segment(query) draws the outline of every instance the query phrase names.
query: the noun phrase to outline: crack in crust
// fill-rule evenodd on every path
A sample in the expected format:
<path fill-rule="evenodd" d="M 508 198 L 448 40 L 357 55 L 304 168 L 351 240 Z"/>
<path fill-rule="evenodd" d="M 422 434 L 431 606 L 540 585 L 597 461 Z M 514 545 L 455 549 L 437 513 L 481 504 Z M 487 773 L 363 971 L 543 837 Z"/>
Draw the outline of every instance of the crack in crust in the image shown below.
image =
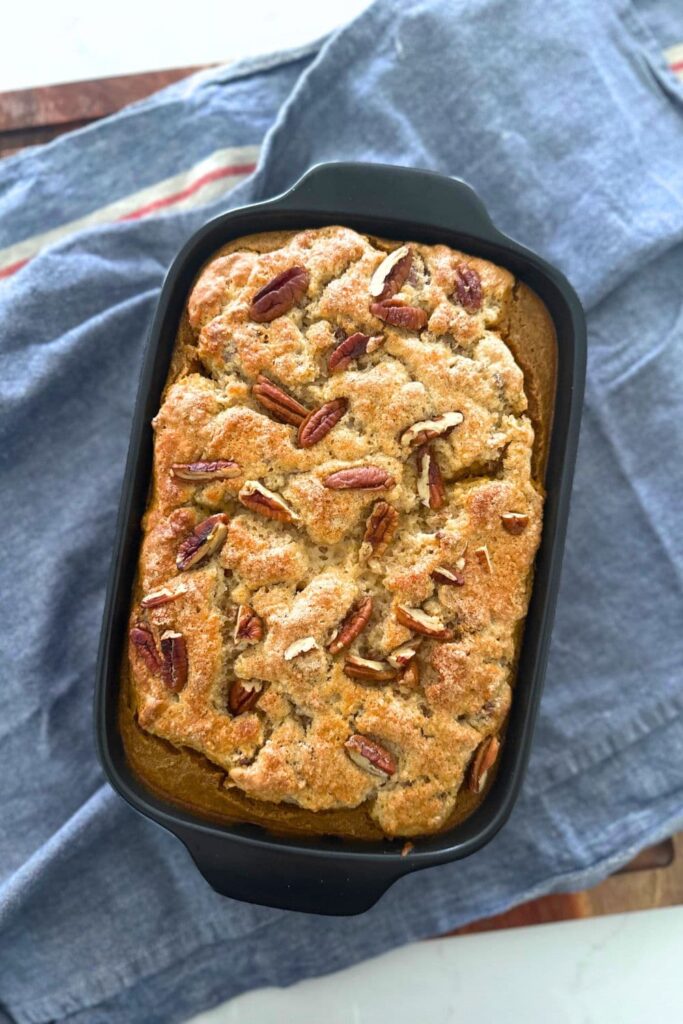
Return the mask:
<path fill-rule="evenodd" d="M 502 333 L 515 281 L 504 269 L 438 245 L 381 243 L 341 227 L 257 236 L 232 243 L 204 267 L 187 302 L 193 337 L 180 336 L 178 354 L 157 416 L 153 492 L 145 519 L 137 599 L 132 610 L 131 678 L 141 727 L 173 743 L 198 750 L 227 773 L 224 782 L 259 800 L 294 803 L 311 811 L 367 805 L 373 818 L 388 836 L 434 832 L 446 822 L 483 740 L 499 735 L 509 707 L 516 648 L 528 601 L 532 563 L 540 537 L 542 500 L 529 468 L 535 434 L 527 417 L 523 376 Z M 185 638 L 187 679 L 180 692 L 168 692 L 151 656 L 169 630 Z M 181 566 L 183 590 L 178 589 L 177 549 L 220 515 L 220 544 Z M 350 758 L 348 742 L 360 735 L 368 750 L 379 750 L 393 771 L 370 771 L 367 757 Z M 372 278 L 385 309 L 420 311 L 420 316 L 391 314 L 378 320 Z M 173 598 L 140 603 L 140 596 L 173 591 Z M 405 244 L 412 254 L 387 261 L 387 253 Z M 176 472 L 195 465 L 212 471 Z"/>

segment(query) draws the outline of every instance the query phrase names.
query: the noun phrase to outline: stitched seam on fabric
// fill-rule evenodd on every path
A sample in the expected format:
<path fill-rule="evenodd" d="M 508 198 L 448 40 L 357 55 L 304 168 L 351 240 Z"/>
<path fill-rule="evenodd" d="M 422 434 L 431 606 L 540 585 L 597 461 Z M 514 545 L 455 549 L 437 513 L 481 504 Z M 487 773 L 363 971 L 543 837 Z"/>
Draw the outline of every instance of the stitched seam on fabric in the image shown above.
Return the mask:
<path fill-rule="evenodd" d="M 591 740 L 590 746 L 579 746 L 571 749 L 555 760 L 539 761 L 525 783 L 525 792 L 530 795 L 540 795 L 572 778 L 589 770 L 604 761 L 622 754 L 626 748 L 635 744 L 656 730 L 671 724 L 683 715 L 683 695 L 678 698 L 661 700 L 639 710 L 624 724 L 619 723 L 617 731 L 605 734 L 597 740 Z M 539 784 L 534 783 L 535 776 L 539 777 Z"/>
<path fill-rule="evenodd" d="M 641 44 L 641 52 L 647 61 L 649 67 L 666 93 L 673 93 L 677 99 L 683 101 L 683 83 L 672 70 L 660 48 L 659 41 L 650 27 L 647 17 L 637 9 L 634 0 L 627 0 L 627 5 L 622 12 L 624 23 L 632 34 Z"/>
<path fill-rule="evenodd" d="M 610 431 L 608 419 L 604 414 L 603 407 L 598 394 L 595 402 L 590 401 L 590 407 L 601 435 L 612 454 L 617 468 L 623 479 L 628 485 L 631 493 L 638 507 L 642 511 L 652 535 L 659 547 L 677 581 L 679 587 L 683 593 L 683 583 L 677 561 L 669 549 L 669 545 L 657 517 L 652 515 L 648 501 L 642 494 L 639 486 L 637 473 L 631 473 L 625 463 L 623 451 L 614 435 L 614 431 Z M 589 390 L 592 398 L 592 386 Z"/>
<path fill-rule="evenodd" d="M 604 877 L 633 858 L 640 850 L 656 842 L 663 840 L 676 832 L 683 821 L 683 815 L 678 813 L 669 817 L 666 822 L 655 829 L 651 829 L 637 843 L 633 843 L 617 857 L 611 855 L 597 860 L 578 871 L 568 872 L 555 877 L 551 886 L 544 883 L 538 883 L 512 900 L 499 900 L 483 907 L 481 913 L 476 919 L 481 920 L 504 912 L 512 907 L 552 892 L 577 891 L 586 886 L 589 882 L 593 884 L 598 880 L 595 876 L 602 873 Z"/>

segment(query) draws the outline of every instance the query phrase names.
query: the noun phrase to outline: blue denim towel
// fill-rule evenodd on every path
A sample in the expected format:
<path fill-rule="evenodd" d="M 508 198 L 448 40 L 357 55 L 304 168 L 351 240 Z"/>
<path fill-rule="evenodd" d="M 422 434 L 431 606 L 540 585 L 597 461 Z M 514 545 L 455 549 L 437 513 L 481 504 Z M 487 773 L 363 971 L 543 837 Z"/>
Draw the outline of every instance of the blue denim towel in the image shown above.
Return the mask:
<path fill-rule="evenodd" d="M 229 68 L 172 88 L 106 121 L 0 164 L 0 246 L 9 247 L 178 173 L 221 147 L 257 146 L 268 133 L 257 170 L 224 200 L 79 232 L 45 251 L 0 287 L 2 432 L 0 776 L 0 1015 L 27 1024 L 67 1019 L 74 1024 L 168 1024 L 252 986 L 292 983 L 496 911 L 535 894 L 589 885 L 683 822 L 683 562 L 679 523 L 683 506 L 683 89 L 662 61 L 660 47 L 683 40 L 681 6 L 594 0 L 380 0 L 352 24 L 309 50 Z M 415 874 L 396 885 L 363 920 L 309 917 L 231 902 L 212 893 L 178 841 L 131 811 L 105 784 L 94 753 L 91 712 L 93 676 L 105 581 L 141 353 L 164 272 L 183 240 L 210 215 L 281 191 L 315 161 L 365 159 L 415 165 L 462 176 L 476 187 L 498 225 L 560 266 L 577 287 L 589 312 L 590 344 L 588 389 L 562 588 L 542 711 L 525 789 L 509 824 L 485 850 L 466 861 Z"/>

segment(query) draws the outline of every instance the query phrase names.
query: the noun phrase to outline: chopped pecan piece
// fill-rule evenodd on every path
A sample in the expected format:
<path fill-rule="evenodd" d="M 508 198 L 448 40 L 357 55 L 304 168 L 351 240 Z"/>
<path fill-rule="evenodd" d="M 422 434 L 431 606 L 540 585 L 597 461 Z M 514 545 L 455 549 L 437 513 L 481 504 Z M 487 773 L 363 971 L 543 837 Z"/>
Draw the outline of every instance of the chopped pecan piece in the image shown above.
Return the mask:
<path fill-rule="evenodd" d="M 277 275 L 254 295 L 250 307 L 249 312 L 251 319 L 259 323 L 269 322 L 289 311 L 307 291 L 309 280 L 309 273 L 304 267 L 296 265 Z"/>
<path fill-rule="evenodd" d="M 295 427 L 299 427 L 308 414 L 308 410 L 287 392 L 263 375 L 259 375 L 256 382 L 252 388 L 253 397 L 276 418 Z"/>
<path fill-rule="evenodd" d="M 442 621 L 436 617 L 428 614 L 421 609 L 409 607 L 405 605 L 398 605 L 396 609 L 396 617 L 399 623 L 416 632 L 435 640 L 446 641 L 453 639 L 454 633 L 452 629 L 445 627 Z"/>
<path fill-rule="evenodd" d="M 169 630 L 161 636 L 162 670 L 162 677 L 167 688 L 176 693 L 181 692 L 187 683 L 188 669 L 188 659 L 186 643 L 181 633 Z"/>
<path fill-rule="evenodd" d="M 344 662 L 344 671 L 348 676 L 379 682 L 391 681 L 397 677 L 397 670 L 385 662 L 363 658 L 355 655 L 347 655 Z"/>
<path fill-rule="evenodd" d="M 312 447 L 326 436 L 345 414 L 348 408 L 348 400 L 344 398 L 336 398 L 325 403 L 317 409 L 312 411 L 300 425 L 298 431 L 298 443 L 300 447 L 305 448 Z"/>
<path fill-rule="evenodd" d="M 255 644 L 261 641 L 263 634 L 263 623 L 261 619 L 251 606 L 244 604 L 240 604 L 238 609 L 234 637 L 235 643 L 240 645 Z"/>
<path fill-rule="evenodd" d="M 400 685 L 409 689 L 417 689 L 420 684 L 420 671 L 418 663 L 415 660 L 410 662 L 400 676 Z"/>
<path fill-rule="evenodd" d="M 456 586 L 463 586 L 465 583 L 465 578 L 462 572 L 458 569 L 445 566 L 439 566 L 431 572 L 431 576 L 437 583 L 442 584 Z"/>
<path fill-rule="evenodd" d="M 370 295 L 379 302 L 392 298 L 401 288 L 409 276 L 412 264 L 412 250 L 407 246 L 402 246 L 389 253 L 376 269 L 370 281 Z"/>
<path fill-rule="evenodd" d="M 497 736 L 488 736 L 479 746 L 475 754 L 469 776 L 469 789 L 475 793 L 481 792 L 485 785 L 488 774 L 497 759 L 500 749 L 500 742 Z"/>
<path fill-rule="evenodd" d="M 387 657 L 387 661 L 393 666 L 397 668 L 405 668 L 416 656 L 420 640 L 413 639 L 403 644 L 391 651 Z"/>
<path fill-rule="evenodd" d="M 179 571 L 185 571 L 216 552 L 221 548 L 227 536 L 229 517 L 223 513 L 218 513 L 207 518 L 197 525 L 193 531 L 180 545 L 176 559 L 176 564 Z"/>
<path fill-rule="evenodd" d="M 181 596 L 187 592 L 187 587 L 180 585 L 173 590 L 164 587 L 146 594 L 141 599 L 140 604 L 142 608 L 152 608 L 161 606 L 174 600 Z"/>
<path fill-rule="evenodd" d="M 368 490 L 378 490 L 393 487 L 395 482 L 393 477 L 384 469 L 374 466 L 361 466 L 338 471 L 327 476 L 323 481 L 323 487 L 335 490 L 361 489 Z"/>
<path fill-rule="evenodd" d="M 259 681 L 236 679 L 231 685 L 228 696 L 228 705 L 229 709 L 233 715 L 238 715 L 252 709 L 257 703 L 263 692 L 265 684 Z"/>
<path fill-rule="evenodd" d="M 501 515 L 502 526 L 510 535 L 519 535 L 527 528 L 529 520 L 529 516 L 523 513 L 511 512 L 507 512 Z"/>
<path fill-rule="evenodd" d="M 484 545 L 474 550 L 475 556 L 486 573 L 491 574 L 492 572 L 492 564 L 487 545 Z"/>
<path fill-rule="evenodd" d="M 281 497 L 267 488 L 258 481 L 251 480 L 245 482 L 238 494 L 239 500 L 245 507 L 262 515 L 267 518 L 283 522 L 299 522 L 299 517 L 286 503 Z"/>
<path fill-rule="evenodd" d="M 313 636 L 308 636 L 294 642 L 288 646 L 284 653 L 284 660 L 289 661 L 303 654 L 320 647 Z"/>
<path fill-rule="evenodd" d="M 366 557 L 371 553 L 378 557 L 384 553 L 395 534 L 398 522 L 398 511 L 391 505 L 384 501 L 376 502 L 366 523 L 366 528 L 361 549 L 361 556 Z"/>
<path fill-rule="evenodd" d="M 480 277 L 476 270 L 463 262 L 456 267 L 455 276 L 455 291 L 459 303 L 470 313 L 478 311 L 482 304 L 482 287 Z"/>
<path fill-rule="evenodd" d="M 366 628 L 372 613 L 373 601 L 370 595 L 358 604 L 353 606 L 342 622 L 327 648 L 330 653 L 334 655 L 348 647 L 353 641 Z"/>
<path fill-rule="evenodd" d="M 458 411 L 452 411 L 440 415 L 431 420 L 419 421 L 414 424 L 403 432 L 400 439 L 402 446 L 409 447 L 421 446 L 439 437 L 445 436 L 464 421 L 464 415 Z"/>
<path fill-rule="evenodd" d="M 420 331 L 426 326 L 428 319 L 427 313 L 421 308 L 405 304 L 398 299 L 390 299 L 379 302 L 370 303 L 370 312 L 385 322 L 397 327 L 413 331 Z"/>
<path fill-rule="evenodd" d="M 374 775 L 384 777 L 393 775 L 397 769 L 396 761 L 391 753 L 374 740 L 360 734 L 353 734 L 346 741 L 344 745 L 349 756 L 356 765 Z"/>
<path fill-rule="evenodd" d="M 340 341 L 328 358 L 328 372 L 338 372 L 344 370 L 355 360 L 366 354 L 370 354 L 378 348 L 385 341 L 382 335 L 372 336 L 357 332 Z"/>
<path fill-rule="evenodd" d="M 446 494 L 444 481 L 435 454 L 429 445 L 419 447 L 417 454 L 417 490 L 421 503 L 427 507 L 436 510 L 442 508 L 446 502 Z"/>
<path fill-rule="evenodd" d="M 157 675 L 161 670 L 162 664 L 152 632 L 143 623 L 138 623 L 130 629 L 129 636 L 131 642 L 151 672 Z"/>
<path fill-rule="evenodd" d="M 171 474 L 181 480 L 202 482 L 219 479 L 229 479 L 239 476 L 241 472 L 240 467 L 235 461 L 223 459 L 211 461 L 198 461 L 190 463 L 176 464 L 171 465 Z"/>

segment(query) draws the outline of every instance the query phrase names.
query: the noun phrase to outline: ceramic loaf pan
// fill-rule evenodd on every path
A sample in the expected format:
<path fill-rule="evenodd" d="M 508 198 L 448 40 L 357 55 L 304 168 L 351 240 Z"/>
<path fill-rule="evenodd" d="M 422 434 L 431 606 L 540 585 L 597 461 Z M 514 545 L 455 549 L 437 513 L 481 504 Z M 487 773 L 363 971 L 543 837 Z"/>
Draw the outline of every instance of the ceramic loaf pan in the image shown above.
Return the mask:
<path fill-rule="evenodd" d="M 409 872 L 463 858 L 488 843 L 508 818 L 522 783 L 543 683 L 557 594 L 578 436 L 585 372 L 586 348 L 584 316 L 577 296 L 563 275 L 541 258 L 497 230 L 474 191 L 462 181 L 429 172 L 376 164 L 337 163 L 315 166 L 287 193 L 268 201 L 231 211 L 208 222 L 188 241 L 171 266 L 162 290 L 144 358 L 122 494 L 99 653 L 95 703 L 97 737 L 102 764 L 112 786 L 136 809 L 177 836 L 185 844 L 202 874 L 217 892 L 241 900 L 288 909 L 326 914 L 357 914 L 372 906 L 394 881 Z M 448 830 L 418 840 L 408 856 L 401 856 L 401 842 L 344 840 L 320 835 L 279 835 L 253 824 L 219 823 L 192 809 L 183 809 L 153 794 L 134 773 L 126 758 L 118 720 L 121 667 L 127 644 L 127 620 L 140 543 L 140 522 L 145 509 L 153 457 L 152 420 L 158 410 L 184 305 L 199 268 L 229 240 L 258 232 L 308 228 L 338 224 L 378 237 L 447 245 L 504 266 L 541 298 L 553 322 L 557 341 L 554 411 L 546 442 L 544 526 L 517 669 L 517 681 L 498 772 L 486 797 L 471 815 Z"/>

